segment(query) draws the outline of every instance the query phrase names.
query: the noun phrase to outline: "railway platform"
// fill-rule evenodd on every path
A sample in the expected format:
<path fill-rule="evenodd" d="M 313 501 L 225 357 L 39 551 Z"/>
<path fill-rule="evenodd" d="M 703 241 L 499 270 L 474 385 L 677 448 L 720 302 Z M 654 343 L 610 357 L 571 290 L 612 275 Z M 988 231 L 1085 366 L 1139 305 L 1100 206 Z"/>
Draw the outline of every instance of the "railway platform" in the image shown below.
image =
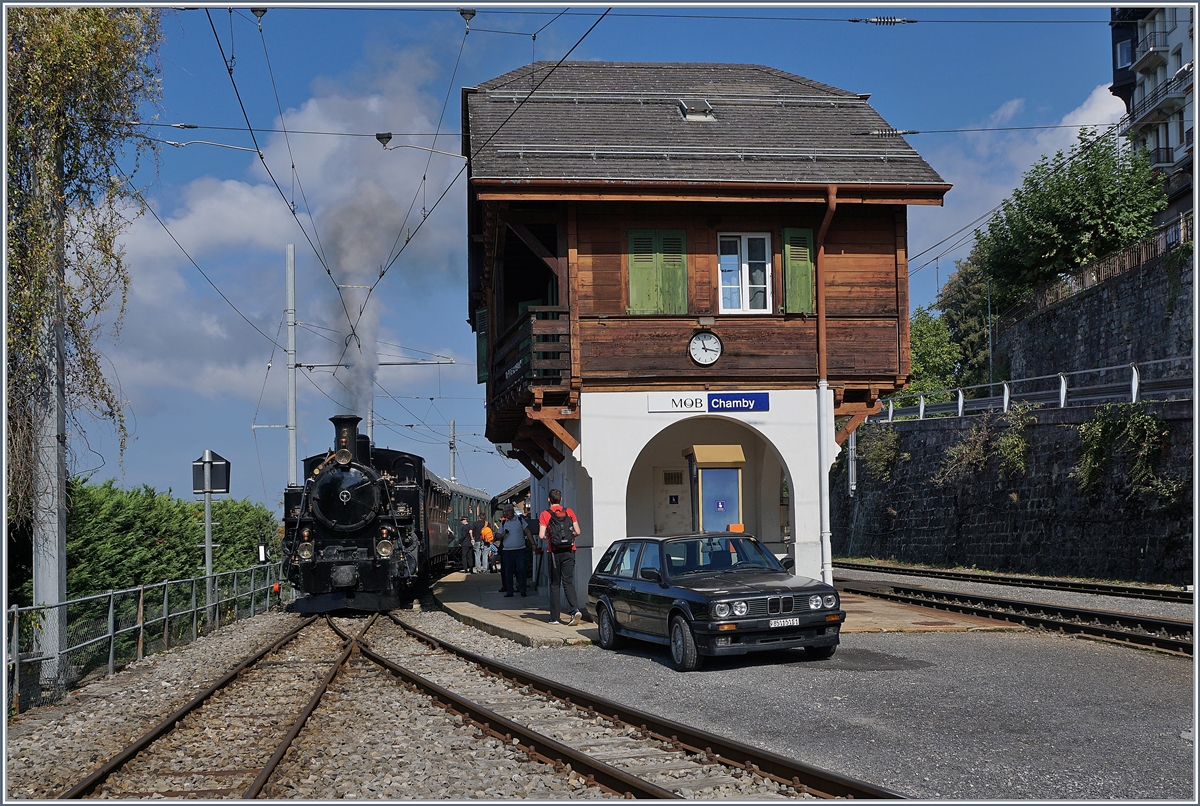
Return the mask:
<path fill-rule="evenodd" d="M 532 647 L 589 644 L 599 640 L 596 625 L 586 620 L 574 626 L 549 624 L 549 590 L 543 585 L 535 591 L 530 584 L 526 596 L 505 597 L 500 591 L 500 575 L 495 573 L 471 574 L 452 572 L 433 584 L 432 591 L 443 610 L 462 622 L 492 634 Z M 1026 628 L 982 617 L 937 611 L 912 605 L 890 602 L 851 593 L 842 593 L 842 607 L 848 612 L 842 633 L 869 632 L 925 632 L 1016 631 Z"/>

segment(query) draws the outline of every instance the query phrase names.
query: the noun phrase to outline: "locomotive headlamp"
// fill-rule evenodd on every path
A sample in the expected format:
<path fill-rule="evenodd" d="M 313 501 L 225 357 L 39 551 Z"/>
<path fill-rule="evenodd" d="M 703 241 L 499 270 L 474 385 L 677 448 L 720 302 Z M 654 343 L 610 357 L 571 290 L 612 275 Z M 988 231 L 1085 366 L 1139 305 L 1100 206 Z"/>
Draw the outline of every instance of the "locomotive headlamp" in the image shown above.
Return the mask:
<path fill-rule="evenodd" d="M 832 594 L 827 594 L 823 599 L 823 604 L 825 608 L 833 608 L 837 606 L 837 599 L 836 595 Z"/>
<path fill-rule="evenodd" d="M 297 550 L 298 556 L 303 560 L 311 560 L 314 554 L 314 545 L 310 542 L 303 542 L 298 545 Z"/>
<path fill-rule="evenodd" d="M 349 465 L 352 459 L 352 453 L 347 448 L 341 448 L 334 454 L 334 461 L 340 465 L 344 466 Z"/>
<path fill-rule="evenodd" d="M 385 559 L 389 557 L 393 554 L 394 548 L 392 541 L 384 539 L 377 542 L 376 549 L 378 556 Z"/>
<path fill-rule="evenodd" d="M 812 595 L 809 599 L 809 603 L 810 609 L 815 610 L 821 609 L 822 605 L 822 597 L 819 595 Z"/>
<path fill-rule="evenodd" d="M 724 618 L 728 617 L 731 611 L 730 604 L 722 602 L 714 605 L 713 611 L 715 616 L 719 618 Z"/>
<path fill-rule="evenodd" d="M 745 616 L 748 611 L 748 606 L 746 602 L 742 601 L 737 601 L 733 603 L 733 612 L 735 616 Z"/>

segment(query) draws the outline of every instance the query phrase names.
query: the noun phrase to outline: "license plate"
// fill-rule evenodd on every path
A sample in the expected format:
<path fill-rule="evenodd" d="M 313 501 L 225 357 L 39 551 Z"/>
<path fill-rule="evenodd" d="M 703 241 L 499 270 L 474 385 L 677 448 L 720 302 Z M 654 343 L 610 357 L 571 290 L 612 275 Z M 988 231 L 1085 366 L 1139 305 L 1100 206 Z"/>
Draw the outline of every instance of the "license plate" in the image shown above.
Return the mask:
<path fill-rule="evenodd" d="M 769 621 L 769 627 L 772 628 L 798 626 L 800 622 L 799 618 L 788 618 L 784 619 L 774 619 Z"/>

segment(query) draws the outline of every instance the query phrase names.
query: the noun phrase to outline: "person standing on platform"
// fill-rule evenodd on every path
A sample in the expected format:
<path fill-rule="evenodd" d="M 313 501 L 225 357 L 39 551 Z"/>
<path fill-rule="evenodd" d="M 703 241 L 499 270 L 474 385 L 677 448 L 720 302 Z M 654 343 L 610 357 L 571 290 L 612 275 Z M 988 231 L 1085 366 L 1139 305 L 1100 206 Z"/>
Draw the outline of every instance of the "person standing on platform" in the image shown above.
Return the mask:
<path fill-rule="evenodd" d="M 526 565 L 526 547 L 531 538 L 531 533 L 523 517 L 516 516 L 513 505 L 505 505 L 500 533 L 502 560 L 502 572 L 506 597 L 512 597 L 518 590 L 522 597 L 527 596 Z"/>
<path fill-rule="evenodd" d="M 560 604 L 560 589 L 565 596 L 568 609 L 573 613 L 567 626 L 575 626 L 583 617 L 577 605 L 574 580 L 576 537 L 580 535 L 580 528 L 574 511 L 561 505 L 562 495 L 559 489 L 551 489 L 548 495 L 549 509 L 543 511 L 539 517 L 539 541 L 544 541 L 549 560 L 550 624 L 559 624 Z"/>
<path fill-rule="evenodd" d="M 488 569 L 488 552 L 490 540 L 485 540 L 483 533 L 483 528 L 486 524 L 481 521 L 477 521 L 478 527 L 473 523 L 471 532 L 474 549 L 474 573 L 485 573 Z"/>
<path fill-rule="evenodd" d="M 473 573 L 472 560 L 474 542 L 471 529 L 468 520 L 467 516 L 462 516 L 459 530 L 458 541 L 460 552 L 463 573 Z"/>

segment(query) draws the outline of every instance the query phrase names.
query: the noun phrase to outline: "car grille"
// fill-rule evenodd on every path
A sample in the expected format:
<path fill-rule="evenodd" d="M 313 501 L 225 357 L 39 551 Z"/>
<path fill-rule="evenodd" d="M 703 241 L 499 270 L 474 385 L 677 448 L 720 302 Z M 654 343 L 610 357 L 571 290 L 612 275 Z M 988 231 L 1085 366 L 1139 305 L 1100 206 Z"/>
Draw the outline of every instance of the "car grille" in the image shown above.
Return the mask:
<path fill-rule="evenodd" d="M 747 600 L 748 611 L 745 617 L 760 617 L 768 615 L 788 614 L 793 612 L 794 606 L 794 597 L 789 596 L 778 596 Z"/>

